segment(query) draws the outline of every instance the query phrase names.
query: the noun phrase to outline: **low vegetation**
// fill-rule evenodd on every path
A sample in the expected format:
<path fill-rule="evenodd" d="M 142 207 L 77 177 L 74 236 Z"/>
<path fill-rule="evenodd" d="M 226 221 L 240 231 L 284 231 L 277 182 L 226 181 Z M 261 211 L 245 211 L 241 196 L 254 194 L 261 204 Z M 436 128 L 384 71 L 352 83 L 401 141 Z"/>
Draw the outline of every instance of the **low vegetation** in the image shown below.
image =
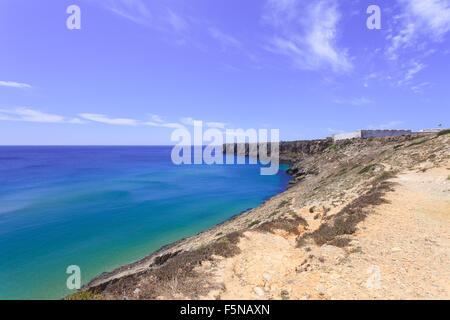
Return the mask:
<path fill-rule="evenodd" d="M 257 220 L 252 222 L 248 225 L 248 228 L 250 228 L 261 223 L 261 221 Z"/>
<path fill-rule="evenodd" d="M 394 173 L 382 173 L 372 183 L 372 188 L 365 194 L 359 197 L 346 206 L 339 212 L 331 217 L 325 218 L 329 221 L 323 224 L 322 224 L 320 228 L 313 232 L 305 235 L 298 239 L 297 246 L 302 247 L 311 239 L 318 245 L 328 244 L 343 247 L 347 246 L 351 242 L 342 236 L 353 234 L 356 230 L 356 225 L 360 222 L 364 220 L 370 211 L 370 206 L 382 204 L 387 202 L 383 197 L 387 191 L 392 189 L 393 183 L 385 180 L 394 176 Z"/>
<path fill-rule="evenodd" d="M 289 204 L 289 201 L 285 200 L 284 200 L 278 205 L 277 209 L 280 209 L 284 207 Z"/>
<path fill-rule="evenodd" d="M 426 139 L 416 142 L 410 144 L 405 147 L 410 147 L 419 145 L 423 144 L 428 141 L 429 141 L 429 139 Z"/>
<path fill-rule="evenodd" d="M 103 296 L 100 294 L 94 294 L 93 292 L 89 291 L 79 291 L 66 297 L 65 300 L 99 300 L 103 299 Z"/>
<path fill-rule="evenodd" d="M 307 221 L 303 218 L 295 215 L 291 218 L 280 218 L 273 221 L 262 223 L 257 229 L 258 231 L 263 232 L 268 232 L 272 233 L 276 230 L 282 230 L 294 234 L 298 235 L 300 234 L 298 226 L 301 225 L 306 228 L 308 225 Z"/>
<path fill-rule="evenodd" d="M 366 166 L 357 173 L 359 174 L 363 174 L 368 172 L 376 166 L 376 164 L 371 164 Z"/>

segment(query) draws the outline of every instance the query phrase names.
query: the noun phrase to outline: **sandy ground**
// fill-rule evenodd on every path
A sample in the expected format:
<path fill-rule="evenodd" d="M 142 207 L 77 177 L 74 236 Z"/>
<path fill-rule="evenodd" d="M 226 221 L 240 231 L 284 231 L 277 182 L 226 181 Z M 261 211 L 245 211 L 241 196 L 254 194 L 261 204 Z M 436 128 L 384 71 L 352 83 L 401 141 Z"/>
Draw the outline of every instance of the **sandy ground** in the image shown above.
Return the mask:
<path fill-rule="evenodd" d="M 391 181 L 395 182 L 394 191 L 387 193 L 385 198 L 390 202 L 374 207 L 372 212 L 364 221 L 359 224 L 357 232 L 353 234 L 350 246 L 343 248 L 328 245 L 299 248 L 296 245 L 296 235 L 281 231 L 273 233 L 264 233 L 252 230 L 245 232 L 238 245 L 242 253 L 230 258 L 217 258 L 211 263 L 204 263 L 199 271 L 212 272 L 214 281 L 220 288 L 201 298 L 212 299 L 450 299 L 450 189 L 449 170 L 445 168 L 435 168 L 425 171 L 411 171 L 400 175 Z M 298 212 L 306 212 L 306 207 Z M 314 223 L 309 226 L 314 228 Z"/>

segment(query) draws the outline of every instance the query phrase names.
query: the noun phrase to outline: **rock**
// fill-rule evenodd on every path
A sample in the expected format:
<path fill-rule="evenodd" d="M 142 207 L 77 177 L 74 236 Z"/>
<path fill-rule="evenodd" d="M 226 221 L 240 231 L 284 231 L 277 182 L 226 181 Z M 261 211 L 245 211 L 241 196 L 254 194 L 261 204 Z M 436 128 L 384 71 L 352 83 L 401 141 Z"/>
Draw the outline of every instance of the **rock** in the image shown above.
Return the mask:
<path fill-rule="evenodd" d="M 138 288 L 136 288 L 133 293 L 133 294 L 138 295 L 139 294 L 141 290 Z"/>
<path fill-rule="evenodd" d="M 390 250 L 393 252 L 398 252 L 402 251 L 402 249 L 398 247 L 395 247 Z"/>
<path fill-rule="evenodd" d="M 256 294 L 261 297 L 264 296 L 264 290 L 262 288 L 258 287 L 254 287 L 253 289 Z"/>
<path fill-rule="evenodd" d="M 319 283 L 316 287 L 316 289 L 319 295 L 325 295 L 325 291 L 324 287 L 320 284 Z"/>
<path fill-rule="evenodd" d="M 262 276 L 265 282 L 266 281 L 270 281 L 271 277 L 272 276 L 266 273 L 265 272 Z"/>
<path fill-rule="evenodd" d="M 286 290 L 281 290 L 280 295 L 283 301 L 284 300 L 288 300 L 290 297 L 289 292 Z"/>

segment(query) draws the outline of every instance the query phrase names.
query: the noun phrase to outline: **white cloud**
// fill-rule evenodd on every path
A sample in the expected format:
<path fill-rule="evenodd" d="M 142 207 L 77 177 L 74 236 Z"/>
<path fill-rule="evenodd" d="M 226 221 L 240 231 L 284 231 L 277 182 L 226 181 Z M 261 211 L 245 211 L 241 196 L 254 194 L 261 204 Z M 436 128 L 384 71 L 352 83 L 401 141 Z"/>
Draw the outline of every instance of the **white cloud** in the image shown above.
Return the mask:
<path fill-rule="evenodd" d="M 138 120 L 123 118 L 110 118 L 107 116 L 102 114 L 98 114 L 82 113 L 83 114 L 79 114 L 79 116 L 85 119 L 92 121 L 97 122 L 114 125 L 120 125 L 135 126 L 139 124 Z"/>
<path fill-rule="evenodd" d="M 394 129 L 398 129 L 400 125 L 401 125 L 405 122 L 401 121 L 391 121 L 391 122 L 383 124 L 377 125 L 372 125 L 368 126 L 368 129 L 373 130 L 385 130 Z"/>
<path fill-rule="evenodd" d="M 331 128 L 327 128 L 328 132 L 335 134 L 338 133 L 342 133 L 345 131 Z"/>
<path fill-rule="evenodd" d="M 156 122 L 148 121 L 150 122 L 145 122 L 142 124 L 149 126 L 158 127 L 175 128 L 183 128 L 185 127 L 181 124 L 177 123 L 166 123 Z"/>
<path fill-rule="evenodd" d="M 364 104 L 369 104 L 373 103 L 373 101 L 367 98 L 363 97 L 358 97 L 360 98 L 344 99 L 337 99 L 333 100 L 334 103 L 339 104 L 347 104 L 357 106 L 366 105 Z"/>
<path fill-rule="evenodd" d="M 423 82 L 417 85 L 412 86 L 411 89 L 414 93 L 423 93 L 425 88 L 426 88 L 432 85 L 431 84 L 430 82 Z"/>
<path fill-rule="evenodd" d="M 185 125 L 193 126 L 195 120 L 190 117 L 180 119 L 181 123 L 175 122 L 165 122 L 160 115 L 150 114 L 151 121 L 143 121 L 127 118 L 113 118 L 107 115 L 90 113 L 82 113 L 78 115 L 81 118 L 70 118 L 58 115 L 46 113 L 28 108 L 16 108 L 14 109 L 0 109 L 0 121 L 18 121 L 31 122 L 54 123 L 64 123 L 81 124 L 89 121 L 111 125 L 132 126 L 147 126 L 178 129 L 179 128 L 185 128 Z M 204 126 L 211 128 L 215 128 L 224 129 L 227 124 L 220 122 L 204 122 Z"/>
<path fill-rule="evenodd" d="M 102 0 L 98 2 L 112 12 L 135 23 L 144 25 L 148 25 L 152 16 L 147 6 L 143 0 Z"/>
<path fill-rule="evenodd" d="M 150 116 L 152 120 L 153 121 L 159 123 L 165 122 L 164 121 L 161 117 L 161 116 L 153 114 L 150 115 Z"/>
<path fill-rule="evenodd" d="M 207 29 L 211 37 L 216 40 L 219 41 L 223 48 L 229 47 L 236 48 L 240 48 L 242 43 L 233 37 L 223 32 L 216 28 L 211 27 L 211 28 Z"/>
<path fill-rule="evenodd" d="M 206 122 L 206 126 L 210 128 L 211 128 L 226 129 L 224 128 L 228 125 L 226 123 L 220 122 Z"/>
<path fill-rule="evenodd" d="M 213 128 L 221 129 L 225 129 L 228 124 L 223 122 L 203 122 L 203 123 L 206 127 Z M 201 121 L 199 120 L 195 120 L 194 118 L 190 117 L 184 117 L 186 118 L 181 118 L 180 121 L 184 124 L 189 126 L 193 126 L 194 125 L 194 121 Z"/>
<path fill-rule="evenodd" d="M 161 116 L 153 114 L 151 116 L 150 114 L 151 120 L 151 121 L 144 122 L 143 124 L 149 126 L 157 127 L 176 128 L 183 128 L 185 127 L 181 124 L 177 123 L 172 123 L 164 121 Z"/>
<path fill-rule="evenodd" d="M 394 17 L 396 24 L 387 37 L 389 41 L 389 45 L 386 50 L 386 54 L 390 60 L 394 60 L 398 59 L 403 50 L 408 49 L 421 50 L 425 48 L 428 41 L 438 42 L 443 40 L 444 36 L 450 31 L 450 0 L 400 0 L 402 13 Z"/>
<path fill-rule="evenodd" d="M 411 65 L 407 70 L 405 75 L 403 79 L 399 80 L 398 84 L 401 85 L 406 83 L 413 79 L 415 75 L 426 67 L 424 64 L 414 61 L 411 64 Z"/>
<path fill-rule="evenodd" d="M 194 121 L 196 120 L 191 117 L 183 117 L 185 118 L 181 118 L 180 120 L 183 124 L 192 126 L 193 124 L 194 126 Z"/>
<path fill-rule="evenodd" d="M 184 31 L 188 28 L 188 24 L 184 18 L 183 18 L 179 15 L 173 12 L 172 10 L 168 9 L 168 14 L 167 21 L 175 31 L 180 32 Z"/>
<path fill-rule="evenodd" d="M 337 28 L 341 19 L 341 15 L 338 9 L 338 2 L 335 0 L 322 0 L 313 2 L 304 0 L 268 0 L 266 4 L 266 9 L 263 19 L 268 23 L 273 26 L 277 34 L 271 38 L 266 49 L 272 52 L 288 56 L 293 62 L 295 67 L 302 69 L 316 70 L 326 68 L 330 68 L 335 72 L 345 72 L 351 70 L 353 66 L 347 54 L 347 50 L 340 48 L 337 44 Z"/>
<path fill-rule="evenodd" d="M 418 19 L 421 26 L 427 29 L 426 31 L 432 34 L 435 40 L 440 40 L 450 29 L 450 1 L 448 0 L 401 0 L 406 6 L 409 14 Z"/>
<path fill-rule="evenodd" d="M 0 120 L 9 121 L 39 122 L 46 123 L 81 123 L 82 121 L 77 118 L 68 118 L 58 115 L 46 113 L 31 109 L 27 108 L 17 108 L 13 109 L 0 109 Z"/>
<path fill-rule="evenodd" d="M 24 83 L 15 82 L 11 81 L 0 81 L 0 86 L 15 88 L 31 88 L 31 85 Z"/>
<path fill-rule="evenodd" d="M 170 34 L 176 34 L 177 37 L 189 29 L 190 19 L 187 19 L 167 7 L 164 3 L 160 2 L 140 0 L 95 0 L 99 5 L 113 13 L 121 17 L 140 25 L 154 29 L 158 31 Z"/>

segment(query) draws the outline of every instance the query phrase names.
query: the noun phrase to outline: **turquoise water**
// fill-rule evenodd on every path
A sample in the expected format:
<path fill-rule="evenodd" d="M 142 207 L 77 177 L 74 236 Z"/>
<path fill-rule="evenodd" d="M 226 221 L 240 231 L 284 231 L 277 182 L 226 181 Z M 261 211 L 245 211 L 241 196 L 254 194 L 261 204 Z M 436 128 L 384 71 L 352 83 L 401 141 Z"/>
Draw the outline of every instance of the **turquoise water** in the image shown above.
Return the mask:
<path fill-rule="evenodd" d="M 170 159 L 171 147 L 0 147 L 0 299 L 57 299 L 73 292 L 66 288 L 66 268 L 70 265 L 77 265 L 81 268 L 82 284 L 86 283 L 101 273 L 140 259 L 162 246 L 185 237 L 193 235 L 249 208 L 256 207 L 269 197 L 285 189 L 290 177 L 282 170 L 275 176 L 261 176 L 258 165 L 173 165 Z"/>

